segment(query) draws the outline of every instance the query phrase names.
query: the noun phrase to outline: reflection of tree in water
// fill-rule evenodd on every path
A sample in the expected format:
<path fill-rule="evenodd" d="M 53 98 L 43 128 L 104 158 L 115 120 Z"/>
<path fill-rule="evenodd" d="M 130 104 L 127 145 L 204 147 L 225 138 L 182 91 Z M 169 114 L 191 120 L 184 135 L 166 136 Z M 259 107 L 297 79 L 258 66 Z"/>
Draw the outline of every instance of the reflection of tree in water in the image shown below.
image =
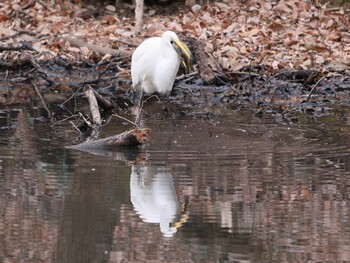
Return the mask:
<path fill-rule="evenodd" d="M 6 112 L 0 112 L 0 135 L 1 139 L 0 146 L 0 262 L 51 262 L 55 244 L 58 234 L 59 212 L 63 206 L 65 180 L 69 177 L 66 167 L 69 161 L 65 150 L 58 149 L 54 154 L 46 154 L 52 146 L 44 143 L 43 130 L 36 127 L 31 114 L 26 109 Z"/>
<path fill-rule="evenodd" d="M 187 201 L 181 208 L 179 204 L 170 170 L 165 167 L 157 166 L 133 166 L 130 181 L 130 189 L 131 201 L 135 210 L 143 221 L 149 223 L 159 223 L 161 231 L 165 237 L 171 237 L 176 232 L 178 227 L 187 219 Z"/>

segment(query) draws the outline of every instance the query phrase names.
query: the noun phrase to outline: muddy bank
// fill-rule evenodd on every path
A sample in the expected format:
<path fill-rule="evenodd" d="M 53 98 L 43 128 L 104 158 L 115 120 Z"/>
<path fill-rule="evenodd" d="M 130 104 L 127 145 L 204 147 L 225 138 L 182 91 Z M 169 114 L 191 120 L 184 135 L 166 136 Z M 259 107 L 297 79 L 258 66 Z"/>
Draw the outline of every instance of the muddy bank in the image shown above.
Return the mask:
<path fill-rule="evenodd" d="M 164 107 L 169 101 L 183 106 L 183 114 L 194 112 L 201 112 L 205 114 L 215 114 L 215 108 L 238 109 L 246 108 L 256 110 L 257 114 L 276 112 L 287 115 L 291 112 L 303 112 L 317 116 L 329 113 L 325 109 L 333 105 L 350 105 L 350 75 L 338 73 L 321 74 L 310 70 L 291 71 L 285 70 L 271 74 L 258 67 L 251 68 L 245 68 L 238 72 L 222 73 L 221 77 L 214 78 L 212 85 L 205 85 L 199 74 L 193 72 L 188 75 L 178 75 L 174 88 L 168 97 L 159 96 L 151 98 L 145 102 L 145 106 L 152 103 L 162 103 Z M 112 102 L 111 109 L 118 112 L 127 112 L 132 105 L 132 93 L 129 89 L 131 84 L 129 73 L 120 70 L 122 64 L 129 63 L 128 58 L 112 60 L 103 64 L 82 64 L 73 66 L 58 57 L 55 61 L 49 61 L 38 64 L 30 60 L 22 61 L 20 65 L 13 64 L 0 66 L 0 105 L 4 107 L 19 105 L 46 106 L 47 110 L 54 113 L 54 108 L 73 100 L 80 105 L 86 100 L 83 91 L 87 86 L 91 86 L 100 96 Z"/>

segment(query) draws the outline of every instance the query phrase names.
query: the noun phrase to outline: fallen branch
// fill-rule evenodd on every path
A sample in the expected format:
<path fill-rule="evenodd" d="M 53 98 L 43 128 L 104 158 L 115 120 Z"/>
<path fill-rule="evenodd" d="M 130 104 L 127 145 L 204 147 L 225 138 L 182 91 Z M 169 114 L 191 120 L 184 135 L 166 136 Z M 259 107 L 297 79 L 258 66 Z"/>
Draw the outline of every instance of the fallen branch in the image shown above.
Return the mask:
<path fill-rule="evenodd" d="M 203 42 L 192 37 L 187 37 L 186 40 L 193 54 L 195 62 L 198 66 L 198 71 L 200 76 L 205 84 L 211 84 L 216 83 L 219 79 L 220 83 L 225 77 L 220 72 L 222 71 L 220 67 L 211 54 L 214 52 L 211 50 L 206 51 L 205 48 L 209 48 Z"/>
<path fill-rule="evenodd" d="M 176 81 L 180 81 L 186 79 L 187 81 L 191 79 L 195 76 L 198 75 L 198 72 L 194 71 L 188 74 L 183 74 L 177 77 L 176 76 Z"/>
<path fill-rule="evenodd" d="M 105 138 L 91 141 L 87 141 L 77 145 L 73 146 L 69 146 L 67 147 L 80 150 L 97 149 L 103 149 L 107 148 L 108 149 L 121 147 L 126 146 L 136 146 L 144 144 L 148 140 L 148 135 L 151 129 L 145 128 L 143 129 L 135 129 L 129 130 L 119 134 Z"/>
<path fill-rule="evenodd" d="M 25 50 L 29 50 L 37 52 L 39 52 L 31 46 L 27 41 L 21 41 L 17 44 L 5 45 L 0 45 L 0 52 L 5 51 L 14 51 Z"/>
<path fill-rule="evenodd" d="M 62 39 L 69 42 L 72 45 L 78 47 L 85 47 L 94 52 L 105 55 L 105 54 L 109 54 L 115 56 L 130 56 L 131 54 L 131 52 L 127 50 L 120 50 L 114 49 L 107 47 L 103 47 L 93 44 L 86 42 L 80 39 L 69 37 L 61 37 L 61 39 Z"/>
<path fill-rule="evenodd" d="M 110 110 L 114 108 L 115 108 L 112 102 L 112 101 L 109 100 L 102 97 L 97 91 L 93 90 L 95 96 L 98 104 L 102 109 L 103 107 L 103 110 Z"/>
<path fill-rule="evenodd" d="M 16 38 L 18 36 L 22 36 L 20 35 L 26 34 L 32 36 L 34 36 L 38 34 L 30 31 L 24 30 L 20 30 L 18 31 L 14 34 L 13 35 L 5 36 L 0 38 L 0 41 L 4 41 L 12 38 Z"/>
<path fill-rule="evenodd" d="M 92 116 L 92 121 L 97 127 L 102 125 L 102 120 L 100 112 L 98 107 L 98 103 L 94 91 L 90 86 L 86 89 L 85 94 L 87 97 L 89 102 L 91 114 Z"/>
<path fill-rule="evenodd" d="M 138 47 L 138 44 L 135 44 L 128 41 L 126 41 L 122 39 L 117 38 L 113 38 L 113 40 L 128 46 L 130 47 L 134 47 L 134 48 Z"/>

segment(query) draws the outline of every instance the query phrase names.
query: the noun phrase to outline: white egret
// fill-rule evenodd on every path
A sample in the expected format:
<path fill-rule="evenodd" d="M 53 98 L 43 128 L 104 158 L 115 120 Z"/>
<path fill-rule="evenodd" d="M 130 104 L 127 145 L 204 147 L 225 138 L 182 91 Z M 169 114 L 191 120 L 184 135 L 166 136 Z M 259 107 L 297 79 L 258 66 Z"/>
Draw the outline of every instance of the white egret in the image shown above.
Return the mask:
<path fill-rule="evenodd" d="M 186 74 L 190 71 L 191 61 L 191 54 L 187 46 L 179 40 L 178 36 L 173 31 L 167 31 L 162 34 L 162 37 L 153 37 L 146 40 L 137 47 L 132 56 L 131 68 L 132 82 L 133 89 L 136 91 L 145 92 L 151 94 L 155 92 L 162 94 L 169 93 L 172 89 L 176 75 L 179 69 L 180 63 L 185 67 Z"/>

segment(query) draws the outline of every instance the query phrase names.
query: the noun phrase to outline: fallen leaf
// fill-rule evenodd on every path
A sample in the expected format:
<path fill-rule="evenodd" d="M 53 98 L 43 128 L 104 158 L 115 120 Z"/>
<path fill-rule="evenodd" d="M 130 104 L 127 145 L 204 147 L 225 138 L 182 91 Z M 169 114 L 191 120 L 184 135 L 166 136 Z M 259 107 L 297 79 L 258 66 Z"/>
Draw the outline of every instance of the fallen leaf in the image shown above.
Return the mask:
<path fill-rule="evenodd" d="M 330 50 L 326 47 L 314 44 L 306 44 L 305 46 L 307 50 L 315 51 L 320 52 L 326 52 Z"/>
<path fill-rule="evenodd" d="M 327 38 L 328 39 L 335 42 L 340 42 L 342 38 L 340 34 L 332 33 L 328 35 Z"/>
<path fill-rule="evenodd" d="M 62 22 L 61 21 L 53 23 L 50 27 L 53 32 L 56 33 L 61 33 L 65 27 L 65 24 Z"/>
<path fill-rule="evenodd" d="M 3 22 L 9 20 L 9 17 L 5 15 L 0 15 L 0 22 Z"/>
<path fill-rule="evenodd" d="M 107 10 L 111 12 L 116 12 L 116 7 L 113 5 L 108 5 L 104 8 Z"/>
<path fill-rule="evenodd" d="M 274 60 L 272 64 L 273 69 L 277 70 L 279 67 L 278 68 L 279 64 L 279 61 L 275 60 Z"/>
<path fill-rule="evenodd" d="M 241 33 L 240 35 L 243 36 L 253 36 L 259 33 L 260 31 L 260 29 L 258 28 L 254 28 L 246 32 Z"/>
<path fill-rule="evenodd" d="M 191 7 L 192 12 L 196 14 L 197 13 L 203 8 L 198 4 L 196 4 Z"/>
<path fill-rule="evenodd" d="M 277 32 L 275 31 L 280 31 L 285 29 L 283 25 L 279 23 L 273 22 L 269 24 L 267 28 L 272 29 L 270 30 Z"/>

